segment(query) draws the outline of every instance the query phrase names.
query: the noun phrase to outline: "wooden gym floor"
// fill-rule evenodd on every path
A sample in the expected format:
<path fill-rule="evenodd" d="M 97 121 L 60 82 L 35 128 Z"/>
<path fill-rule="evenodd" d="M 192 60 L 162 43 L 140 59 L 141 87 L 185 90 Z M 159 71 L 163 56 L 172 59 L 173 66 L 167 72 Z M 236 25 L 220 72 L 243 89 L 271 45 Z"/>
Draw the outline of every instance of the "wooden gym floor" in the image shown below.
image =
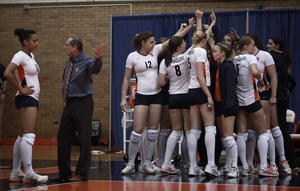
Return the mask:
<path fill-rule="evenodd" d="M 189 177 L 185 171 L 180 175 L 163 175 L 165 174 L 146 175 L 136 171 L 133 175 L 121 176 L 120 171 L 124 168 L 123 154 L 119 152 L 94 154 L 92 156 L 92 163 L 88 181 L 82 182 L 69 182 L 65 183 L 61 182 L 49 181 L 44 184 L 23 184 L 22 182 L 10 183 L 8 179 L 12 168 L 12 155 L 13 145 L 0 145 L 0 190 L 28 190 L 33 191 L 37 190 L 64 191 L 91 191 L 95 190 L 114 191 L 158 191 L 194 191 L 198 190 L 205 191 L 215 191 L 219 190 L 226 191 L 300 191 L 300 175 L 296 174 L 290 175 L 281 175 L 277 178 L 262 178 L 257 176 L 233 178 L 229 179 L 225 177 L 219 177 L 215 178 L 207 176 L 201 177 Z M 33 166 L 35 171 L 40 174 L 47 174 L 50 178 L 56 177 L 58 173 L 57 162 L 57 145 L 34 145 L 33 150 Z M 79 155 L 79 150 L 78 146 L 72 146 L 72 168 L 74 172 L 77 159 Z M 92 150 L 104 151 L 109 149 L 104 146 L 93 146 Z M 225 165 L 221 163 L 220 166 Z"/>

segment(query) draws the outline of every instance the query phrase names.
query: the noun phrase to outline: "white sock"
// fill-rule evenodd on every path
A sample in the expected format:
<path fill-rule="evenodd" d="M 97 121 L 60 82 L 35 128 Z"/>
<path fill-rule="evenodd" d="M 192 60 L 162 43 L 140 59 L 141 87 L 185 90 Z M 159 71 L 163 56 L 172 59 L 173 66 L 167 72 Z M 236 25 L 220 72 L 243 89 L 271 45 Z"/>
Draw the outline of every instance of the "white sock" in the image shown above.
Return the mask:
<path fill-rule="evenodd" d="M 282 133 L 279 126 L 275 126 L 277 127 L 271 129 L 272 134 L 275 142 L 275 146 L 278 154 L 280 158 L 280 161 L 282 161 L 286 160 L 285 153 L 284 145 L 284 141 L 283 138 Z"/>
<path fill-rule="evenodd" d="M 140 141 L 142 134 L 139 134 L 133 131 L 132 132 L 130 137 L 128 156 L 129 159 L 128 164 L 134 165 L 136 156 L 140 146 Z"/>
<path fill-rule="evenodd" d="M 255 132 L 254 130 L 248 130 L 248 135 L 246 143 L 246 158 L 248 165 L 253 165 L 253 160 L 256 143 L 256 139 Z"/>
<path fill-rule="evenodd" d="M 235 168 L 239 167 L 237 165 L 237 145 L 235 140 L 233 136 L 229 136 L 225 138 L 224 137 L 224 142 L 228 143 L 226 145 L 226 146 L 228 149 L 228 153 L 230 156 L 231 161 L 230 159 L 230 161 L 231 165 L 230 163 L 230 168 L 235 167 Z"/>
<path fill-rule="evenodd" d="M 13 173 L 17 174 L 21 172 L 21 167 L 22 157 L 21 153 L 20 146 L 22 139 L 22 137 L 18 136 L 14 144 L 13 153 Z"/>
<path fill-rule="evenodd" d="M 230 169 L 231 167 L 231 157 L 230 156 L 228 146 L 227 148 L 225 141 L 224 143 L 224 138 L 221 138 L 222 143 L 224 148 L 225 148 L 225 152 L 226 160 L 224 167 L 226 169 Z"/>
<path fill-rule="evenodd" d="M 230 149 L 229 147 L 229 151 L 231 158 L 230 156 L 231 160 L 231 166 L 234 167 L 238 168 L 237 161 L 238 161 L 237 158 L 238 157 L 237 154 L 237 145 L 235 141 L 235 143 Z"/>
<path fill-rule="evenodd" d="M 263 133 L 258 136 L 257 146 L 260 158 L 260 168 L 265 169 L 266 169 L 268 164 L 267 161 L 268 144 L 269 137 L 268 133 Z"/>
<path fill-rule="evenodd" d="M 238 133 L 237 136 L 237 142 L 238 154 L 243 167 L 243 168 L 247 169 L 249 168 L 246 160 L 246 143 L 248 135 L 248 133 Z"/>
<path fill-rule="evenodd" d="M 21 153 L 23 161 L 23 165 L 25 169 L 26 174 L 29 178 L 30 177 L 32 176 L 34 172 L 32 166 L 32 147 L 34 143 L 35 138 L 35 134 L 31 133 L 25 133 L 27 134 L 23 134 L 22 140 L 20 145 Z"/>
<path fill-rule="evenodd" d="M 196 155 L 197 151 L 197 143 L 199 138 L 201 134 L 201 130 L 197 130 L 193 129 L 190 132 L 190 133 L 188 137 L 187 143 L 189 156 L 190 160 L 190 166 L 194 168 L 197 167 Z"/>
<path fill-rule="evenodd" d="M 209 127 L 205 127 L 205 143 L 207 154 L 208 164 L 212 167 L 216 166 L 215 165 L 215 144 L 216 128 L 215 126 L 207 126 Z"/>
<path fill-rule="evenodd" d="M 156 143 L 156 140 L 158 136 L 158 130 L 146 130 L 148 131 L 147 134 L 148 134 L 146 142 L 144 149 L 145 153 L 145 161 L 144 165 L 146 165 L 150 163 L 152 159 Z"/>
<path fill-rule="evenodd" d="M 158 161 L 158 165 L 162 166 L 161 165 L 163 164 L 165 157 L 166 147 L 168 139 L 172 131 L 171 129 L 161 129 L 158 136 L 157 141 L 157 147 Z"/>
<path fill-rule="evenodd" d="M 275 147 L 275 143 L 273 137 L 273 135 L 272 135 L 270 130 L 267 130 L 268 135 L 269 133 L 268 149 L 268 154 L 270 162 L 270 165 L 276 165 L 276 161 L 275 157 L 276 157 Z"/>
<path fill-rule="evenodd" d="M 165 156 L 164 165 L 169 165 L 171 164 L 171 160 L 173 152 L 177 143 L 181 136 L 182 132 L 183 131 L 176 131 L 174 129 L 168 139 L 166 149 Z"/>

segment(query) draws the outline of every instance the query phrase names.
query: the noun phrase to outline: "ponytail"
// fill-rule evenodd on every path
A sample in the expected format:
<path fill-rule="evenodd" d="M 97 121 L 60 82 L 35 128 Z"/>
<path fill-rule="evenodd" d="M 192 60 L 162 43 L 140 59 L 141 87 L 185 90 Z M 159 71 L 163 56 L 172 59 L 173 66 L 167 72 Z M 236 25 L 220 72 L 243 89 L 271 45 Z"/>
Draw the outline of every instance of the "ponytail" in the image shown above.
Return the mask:
<path fill-rule="evenodd" d="M 291 70 L 292 60 L 292 56 L 290 50 L 291 49 L 287 46 L 286 46 L 284 41 L 281 37 L 277 36 L 274 36 L 269 39 L 272 39 L 275 45 L 279 45 L 279 51 L 282 51 L 283 52 L 283 56 L 287 69 L 287 70 L 289 74 Z"/>
<path fill-rule="evenodd" d="M 173 36 L 169 41 L 168 45 L 165 49 L 165 63 L 167 67 L 171 64 L 172 60 L 172 55 L 182 43 L 183 41 L 183 37 L 175 36 Z"/>

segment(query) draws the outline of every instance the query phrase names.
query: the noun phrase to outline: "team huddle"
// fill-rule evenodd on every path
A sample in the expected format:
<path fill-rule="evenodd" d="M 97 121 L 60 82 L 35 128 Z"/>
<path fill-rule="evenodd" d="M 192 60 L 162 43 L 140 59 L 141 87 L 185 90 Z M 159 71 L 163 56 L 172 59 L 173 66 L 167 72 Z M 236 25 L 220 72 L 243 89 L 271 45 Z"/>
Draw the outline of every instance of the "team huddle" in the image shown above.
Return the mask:
<path fill-rule="evenodd" d="M 122 94 L 120 106 L 124 112 L 127 107 L 126 95 L 132 70 L 134 71 L 137 81 L 137 91 L 135 95 L 133 130 L 130 137 L 128 156 L 129 161 L 120 174 L 129 174 L 135 172 L 135 159 L 139 149 L 141 154 L 141 163 L 138 171 L 148 174 L 153 174 L 159 172 L 173 174 L 180 174 L 182 170 L 188 169 L 189 176 L 195 176 L 208 174 L 214 176 L 224 175 L 229 177 L 248 176 L 255 174 L 262 176 L 278 176 L 280 170 L 287 174 L 291 174 L 295 167 L 288 162 L 285 156 L 284 140 L 282 128 L 279 124 L 282 114 L 278 110 L 282 105 L 286 106 L 288 94 L 287 77 L 290 71 L 291 63 L 291 56 L 288 48 L 280 37 L 275 36 L 270 38 L 267 45 L 268 51 L 264 51 L 260 37 L 252 33 L 248 33 L 240 38 L 234 29 L 228 34 L 224 36 L 223 42 L 215 42 L 213 28 L 216 22 L 216 15 L 212 12 L 210 16 L 212 21 L 210 25 L 204 25 L 206 30 L 202 30 L 202 21 L 203 13 L 198 10 L 194 13 L 198 23 L 196 26 L 194 18 L 189 19 L 189 25 L 183 23 L 176 34 L 170 39 L 165 38 L 156 45 L 153 33 L 145 32 L 136 35 L 132 41 L 135 51 L 129 54 L 126 61 L 125 73 L 122 88 Z M 205 133 L 204 143 L 206 148 L 207 164 L 203 169 L 198 166 L 196 157 L 198 141 L 204 127 Z M 221 136 L 221 140 L 226 152 L 226 165 L 219 169 L 215 161 L 216 135 L 218 131 Z M 182 136 L 182 169 L 178 169 L 172 164 L 171 159 L 176 145 Z M 186 43 L 183 37 L 196 28 L 192 38 L 192 46 L 186 50 Z M 257 147 L 258 155 L 256 163 L 259 163 L 258 167 L 254 167 L 253 157 Z M 153 162 L 152 160 L 156 146 L 157 157 Z M 276 150 L 280 161 L 276 164 Z M 242 166 L 238 168 L 238 156 Z M 235 131 L 237 135 L 236 141 L 234 135 Z"/>

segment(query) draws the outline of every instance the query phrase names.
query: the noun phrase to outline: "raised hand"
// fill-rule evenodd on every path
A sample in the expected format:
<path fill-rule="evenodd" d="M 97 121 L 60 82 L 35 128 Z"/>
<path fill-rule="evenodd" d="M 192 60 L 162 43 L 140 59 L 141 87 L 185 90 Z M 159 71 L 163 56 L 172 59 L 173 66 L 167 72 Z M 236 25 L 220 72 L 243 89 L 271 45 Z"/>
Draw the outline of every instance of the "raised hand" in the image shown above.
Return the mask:
<path fill-rule="evenodd" d="M 104 46 L 104 44 L 100 45 L 95 45 L 95 48 L 92 48 L 92 49 L 95 53 L 96 58 L 100 58 L 101 56 L 102 50 Z"/>

